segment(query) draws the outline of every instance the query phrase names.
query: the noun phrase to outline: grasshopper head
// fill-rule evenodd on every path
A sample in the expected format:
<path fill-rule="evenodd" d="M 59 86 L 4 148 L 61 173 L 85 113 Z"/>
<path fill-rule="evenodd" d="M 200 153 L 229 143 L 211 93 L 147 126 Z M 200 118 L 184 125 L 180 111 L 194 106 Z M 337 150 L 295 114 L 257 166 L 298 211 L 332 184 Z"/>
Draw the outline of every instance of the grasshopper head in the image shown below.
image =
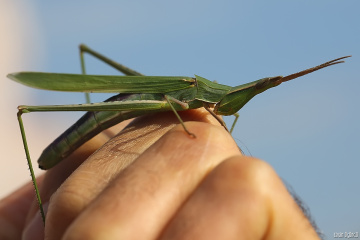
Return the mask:
<path fill-rule="evenodd" d="M 231 91 L 222 98 L 220 102 L 218 102 L 214 110 L 215 113 L 219 115 L 232 115 L 239 111 L 248 101 L 256 95 L 268 89 L 279 85 L 282 81 L 283 76 L 276 76 L 278 77 L 265 78 L 252 82 L 235 87 L 232 88 Z"/>

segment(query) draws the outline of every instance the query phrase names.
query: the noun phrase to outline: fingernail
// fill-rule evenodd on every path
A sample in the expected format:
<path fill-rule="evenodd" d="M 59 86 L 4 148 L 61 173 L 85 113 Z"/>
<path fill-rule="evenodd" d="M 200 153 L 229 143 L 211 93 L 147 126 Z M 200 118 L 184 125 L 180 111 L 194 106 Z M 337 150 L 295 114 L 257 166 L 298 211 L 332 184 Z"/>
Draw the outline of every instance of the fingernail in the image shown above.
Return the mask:
<path fill-rule="evenodd" d="M 44 239 L 44 225 L 39 209 L 31 221 L 26 227 L 23 233 L 22 239 L 25 240 Z M 47 212 L 48 203 L 46 203 L 42 205 L 45 213 Z"/>

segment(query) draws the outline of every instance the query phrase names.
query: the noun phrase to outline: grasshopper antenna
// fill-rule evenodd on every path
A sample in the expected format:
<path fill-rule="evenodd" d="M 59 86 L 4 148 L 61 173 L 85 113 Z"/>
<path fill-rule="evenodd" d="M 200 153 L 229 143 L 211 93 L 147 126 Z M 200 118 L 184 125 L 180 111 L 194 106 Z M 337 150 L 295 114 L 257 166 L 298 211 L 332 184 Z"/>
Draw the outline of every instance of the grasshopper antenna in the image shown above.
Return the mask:
<path fill-rule="evenodd" d="M 341 63 L 343 63 L 346 61 L 340 61 L 340 60 L 351 57 L 351 55 L 347 56 L 346 56 L 329 61 L 314 67 L 304 70 L 300 72 L 295 73 L 284 77 L 279 80 L 279 81 L 284 82 L 297 78 L 310 73 L 318 70 L 329 66 L 334 65 Z"/>

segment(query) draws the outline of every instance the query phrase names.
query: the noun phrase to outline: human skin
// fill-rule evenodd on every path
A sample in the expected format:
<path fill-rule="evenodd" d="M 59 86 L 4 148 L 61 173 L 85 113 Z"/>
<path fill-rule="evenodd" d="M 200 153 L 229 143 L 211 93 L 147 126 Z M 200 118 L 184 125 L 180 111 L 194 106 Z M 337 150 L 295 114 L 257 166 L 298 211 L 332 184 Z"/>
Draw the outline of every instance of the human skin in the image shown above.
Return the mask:
<path fill-rule="evenodd" d="M 125 123 L 97 136 L 49 171 L 39 179 L 41 195 L 47 213 L 45 232 L 46 239 L 214 239 L 319 239 L 315 231 L 270 165 L 259 159 L 242 156 L 235 142 L 213 117 L 203 110 L 193 110 L 180 113 L 186 125 L 196 138 L 187 135 L 172 113 L 162 113 L 137 119 L 115 137 L 108 140 L 116 132 L 123 128 Z M 37 206 L 33 202 L 33 191 L 30 184 L 0 202 L 0 221 L 7 225 L 0 224 L 0 238 L 4 231 L 9 237 L 3 239 L 19 239 L 22 231 L 24 239 L 42 239 L 44 231 Z M 102 145 L 98 151 L 89 157 L 87 157 Z"/>

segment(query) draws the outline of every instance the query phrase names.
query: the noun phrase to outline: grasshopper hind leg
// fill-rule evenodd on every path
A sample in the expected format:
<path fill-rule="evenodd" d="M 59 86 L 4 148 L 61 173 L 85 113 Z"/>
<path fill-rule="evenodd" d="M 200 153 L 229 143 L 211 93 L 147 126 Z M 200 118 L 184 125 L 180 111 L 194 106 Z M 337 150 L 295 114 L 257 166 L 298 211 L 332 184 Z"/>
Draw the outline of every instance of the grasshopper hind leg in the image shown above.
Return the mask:
<path fill-rule="evenodd" d="M 17 116 L 21 134 L 27 160 L 28 165 L 30 172 L 31 177 L 35 191 L 38 204 L 40 211 L 41 216 L 44 224 L 45 226 L 45 214 L 43 209 L 43 205 L 41 199 L 37 183 L 31 160 L 27 142 L 26 137 L 25 131 L 21 115 L 22 115 L 23 112 L 20 108 L 17 114 Z"/>
<path fill-rule="evenodd" d="M 80 54 L 81 68 L 82 74 L 86 74 L 85 62 L 84 57 L 84 53 L 87 53 L 91 55 L 101 61 L 109 65 L 123 73 L 124 75 L 131 76 L 142 76 L 144 75 L 134 70 L 116 62 L 97 52 L 93 50 L 87 46 L 83 44 L 82 44 L 80 45 L 79 46 Z M 90 103 L 90 95 L 89 93 L 85 93 L 86 103 Z"/>

